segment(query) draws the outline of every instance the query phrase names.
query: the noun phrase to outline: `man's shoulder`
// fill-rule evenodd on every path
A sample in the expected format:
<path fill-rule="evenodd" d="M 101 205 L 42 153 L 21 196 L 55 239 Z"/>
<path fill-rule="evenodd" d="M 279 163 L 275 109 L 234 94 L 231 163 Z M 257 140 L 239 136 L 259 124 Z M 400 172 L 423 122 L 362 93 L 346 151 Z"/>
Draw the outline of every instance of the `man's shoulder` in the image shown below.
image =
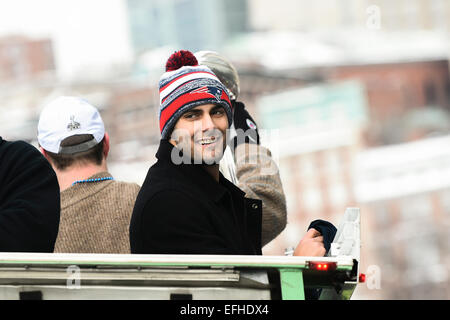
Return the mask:
<path fill-rule="evenodd" d="M 139 192 L 140 188 L 138 184 L 134 183 L 113 180 L 104 182 L 91 184 L 87 184 L 80 186 L 73 186 L 61 192 L 61 206 L 63 210 L 74 205 L 78 206 L 86 203 L 102 201 L 103 205 L 113 206 L 117 202 L 134 204 L 134 202 Z"/>
<path fill-rule="evenodd" d="M 147 188 L 142 188 L 137 198 L 135 206 L 136 211 L 158 211 L 161 209 L 166 212 L 168 208 L 186 208 L 194 205 L 198 206 L 199 197 L 196 197 L 192 189 L 187 188 L 182 183 L 170 183 L 169 181 L 161 182 L 156 184 L 156 182 Z"/>
<path fill-rule="evenodd" d="M 158 162 L 151 166 L 148 172 L 145 180 L 142 185 L 141 189 L 144 193 L 148 195 L 157 193 L 161 191 L 168 190 L 172 190 L 182 188 L 184 179 L 180 174 L 176 168 L 167 165 L 158 161 Z"/>
<path fill-rule="evenodd" d="M 199 205 L 205 198 L 200 187 L 195 183 L 192 182 L 183 172 L 183 170 L 164 164 L 158 164 L 151 167 L 142 186 L 137 199 L 135 207 L 136 211 L 142 210 L 146 207 L 150 207 L 149 203 L 168 203 L 167 206 L 176 206 L 181 203 L 186 205 L 186 200 L 193 204 Z"/>
<path fill-rule="evenodd" d="M 21 140 L 13 141 L 8 141 L 2 140 L 0 147 L 4 152 L 7 152 L 12 155 L 16 153 L 19 154 L 26 152 L 29 154 L 33 154 L 37 156 L 41 155 L 38 149 L 36 148 L 32 145 L 26 142 Z"/>
<path fill-rule="evenodd" d="M 134 183 L 119 181 L 114 181 L 111 185 L 116 191 L 119 197 L 131 197 L 135 200 L 137 197 L 139 193 L 141 188 L 138 184 Z"/>
<path fill-rule="evenodd" d="M 145 185 L 142 186 L 141 191 L 142 195 L 146 200 L 146 201 L 150 200 L 161 199 L 161 200 L 170 199 L 171 197 L 175 202 L 178 196 L 189 197 L 193 197 L 193 189 L 188 187 L 181 182 L 176 184 L 176 181 L 170 181 L 170 179 L 167 181 L 151 181 L 147 188 L 143 189 Z"/>
<path fill-rule="evenodd" d="M 140 189 L 140 185 L 136 183 L 132 182 L 128 182 L 124 181 L 113 180 L 113 185 L 117 187 L 117 188 L 131 190 L 135 190 L 139 191 Z"/>
<path fill-rule="evenodd" d="M 105 187 L 105 191 L 114 193 L 118 195 L 120 197 L 125 197 L 132 196 L 135 198 L 139 192 L 141 187 L 136 183 L 117 180 L 113 180 Z"/>
<path fill-rule="evenodd" d="M 103 187 L 106 187 L 116 189 L 120 191 L 127 190 L 135 191 L 139 191 L 140 187 L 137 183 L 134 182 L 124 181 L 117 179 L 108 171 L 101 171 L 89 177 L 88 179 L 93 179 L 93 180 L 97 179 L 102 180 L 111 180 L 106 182 L 109 182 Z"/>
<path fill-rule="evenodd" d="M 3 171 L 6 170 L 38 170 L 38 176 L 49 174 L 56 176 L 50 165 L 38 149 L 32 145 L 24 141 L 19 140 L 17 141 L 8 141 L 2 140 L 2 144 L 0 146 L 0 160 Z"/>

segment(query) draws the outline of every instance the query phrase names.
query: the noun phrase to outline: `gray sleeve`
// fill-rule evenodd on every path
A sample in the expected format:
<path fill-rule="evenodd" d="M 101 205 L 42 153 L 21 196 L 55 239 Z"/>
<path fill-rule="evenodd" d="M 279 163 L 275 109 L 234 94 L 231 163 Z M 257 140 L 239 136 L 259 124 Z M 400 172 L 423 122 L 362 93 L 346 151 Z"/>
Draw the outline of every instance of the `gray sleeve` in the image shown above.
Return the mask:
<path fill-rule="evenodd" d="M 258 199 L 262 200 L 263 205 L 262 216 L 262 247 L 271 241 L 282 232 L 286 225 L 287 219 L 286 200 L 281 181 L 278 167 L 272 157 L 271 153 L 268 149 L 256 144 L 241 144 L 235 149 L 236 170 L 236 174 L 239 181 L 239 187 L 245 192 L 247 197 Z"/>

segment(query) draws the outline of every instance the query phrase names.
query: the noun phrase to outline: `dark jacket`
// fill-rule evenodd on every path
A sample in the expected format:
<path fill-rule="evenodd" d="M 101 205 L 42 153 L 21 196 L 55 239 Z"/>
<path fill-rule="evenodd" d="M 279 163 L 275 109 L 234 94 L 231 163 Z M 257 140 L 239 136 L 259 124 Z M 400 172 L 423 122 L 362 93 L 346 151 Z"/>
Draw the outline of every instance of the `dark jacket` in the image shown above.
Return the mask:
<path fill-rule="evenodd" d="M 162 139 L 156 156 L 158 160 L 150 169 L 138 195 L 132 215 L 130 227 L 130 244 L 132 253 L 160 254 L 223 254 L 248 255 L 261 254 L 261 216 L 262 204 L 260 200 L 249 199 L 244 197 L 245 193 L 226 179 L 220 174 L 219 183 L 210 176 L 201 165 L 184 164 L 176 165 L 171 160 L 171 153 L 174 147 L 166 140 Z"/>
<path fill-rule="evenodd" d="M 60 212 L 60 194 L 58 182 L 55 173 L 48 162 L 37 149 L 27 143 L 21 141 L 13 142 L 3 141 L 0 136 L 0 252 L 53 252 L 55 242 L 58 231 Z"/>

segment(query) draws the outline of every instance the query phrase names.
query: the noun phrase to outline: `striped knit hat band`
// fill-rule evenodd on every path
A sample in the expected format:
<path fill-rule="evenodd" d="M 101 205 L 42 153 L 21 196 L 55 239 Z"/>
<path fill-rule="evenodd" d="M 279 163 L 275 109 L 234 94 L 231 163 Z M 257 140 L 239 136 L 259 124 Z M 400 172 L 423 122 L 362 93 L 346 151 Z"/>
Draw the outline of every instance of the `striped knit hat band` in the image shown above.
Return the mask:
<path fill-rule="evenodd" d="M 232 119 L 232 105 L 226 89 L 224 86 L 209 68 L 205 66 L 199 66 L 193 54 L 188 51 L 178 51 L 169 58 L 167 65 L 171 64 L 169 70 L 162 75 L 159 83 L 160 93 L 160 108 L 159 117 L 161 134 L 163 139 L 169 139 L 177 120 L 187 111 L 199 105 L 211 104 L 215 104 L 223 106 L 228 118 L 229 125 L 231 125 Z M 186 56 L 191 60 L 185 65 Z"/>

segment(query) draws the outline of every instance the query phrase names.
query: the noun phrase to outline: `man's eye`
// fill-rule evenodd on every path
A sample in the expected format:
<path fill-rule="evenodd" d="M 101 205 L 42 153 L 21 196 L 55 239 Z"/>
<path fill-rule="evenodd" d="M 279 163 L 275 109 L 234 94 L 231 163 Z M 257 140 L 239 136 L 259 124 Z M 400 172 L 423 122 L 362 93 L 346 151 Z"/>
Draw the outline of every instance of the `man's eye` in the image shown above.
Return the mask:
<path fill-rule="evenodd" d="M 189 119 L 195 119 L 197 116 L 197 114 L 193 113 L 187 113 L 189 114 L 185 114 L 184 117 L 184 118 Z"/>
<path fill-rule="evenodd" d="M 217 109 L 219 110 L 215 110 L 211 113 L 214 115 L 222 115 L 226 112 L 222 109 Z"/>

